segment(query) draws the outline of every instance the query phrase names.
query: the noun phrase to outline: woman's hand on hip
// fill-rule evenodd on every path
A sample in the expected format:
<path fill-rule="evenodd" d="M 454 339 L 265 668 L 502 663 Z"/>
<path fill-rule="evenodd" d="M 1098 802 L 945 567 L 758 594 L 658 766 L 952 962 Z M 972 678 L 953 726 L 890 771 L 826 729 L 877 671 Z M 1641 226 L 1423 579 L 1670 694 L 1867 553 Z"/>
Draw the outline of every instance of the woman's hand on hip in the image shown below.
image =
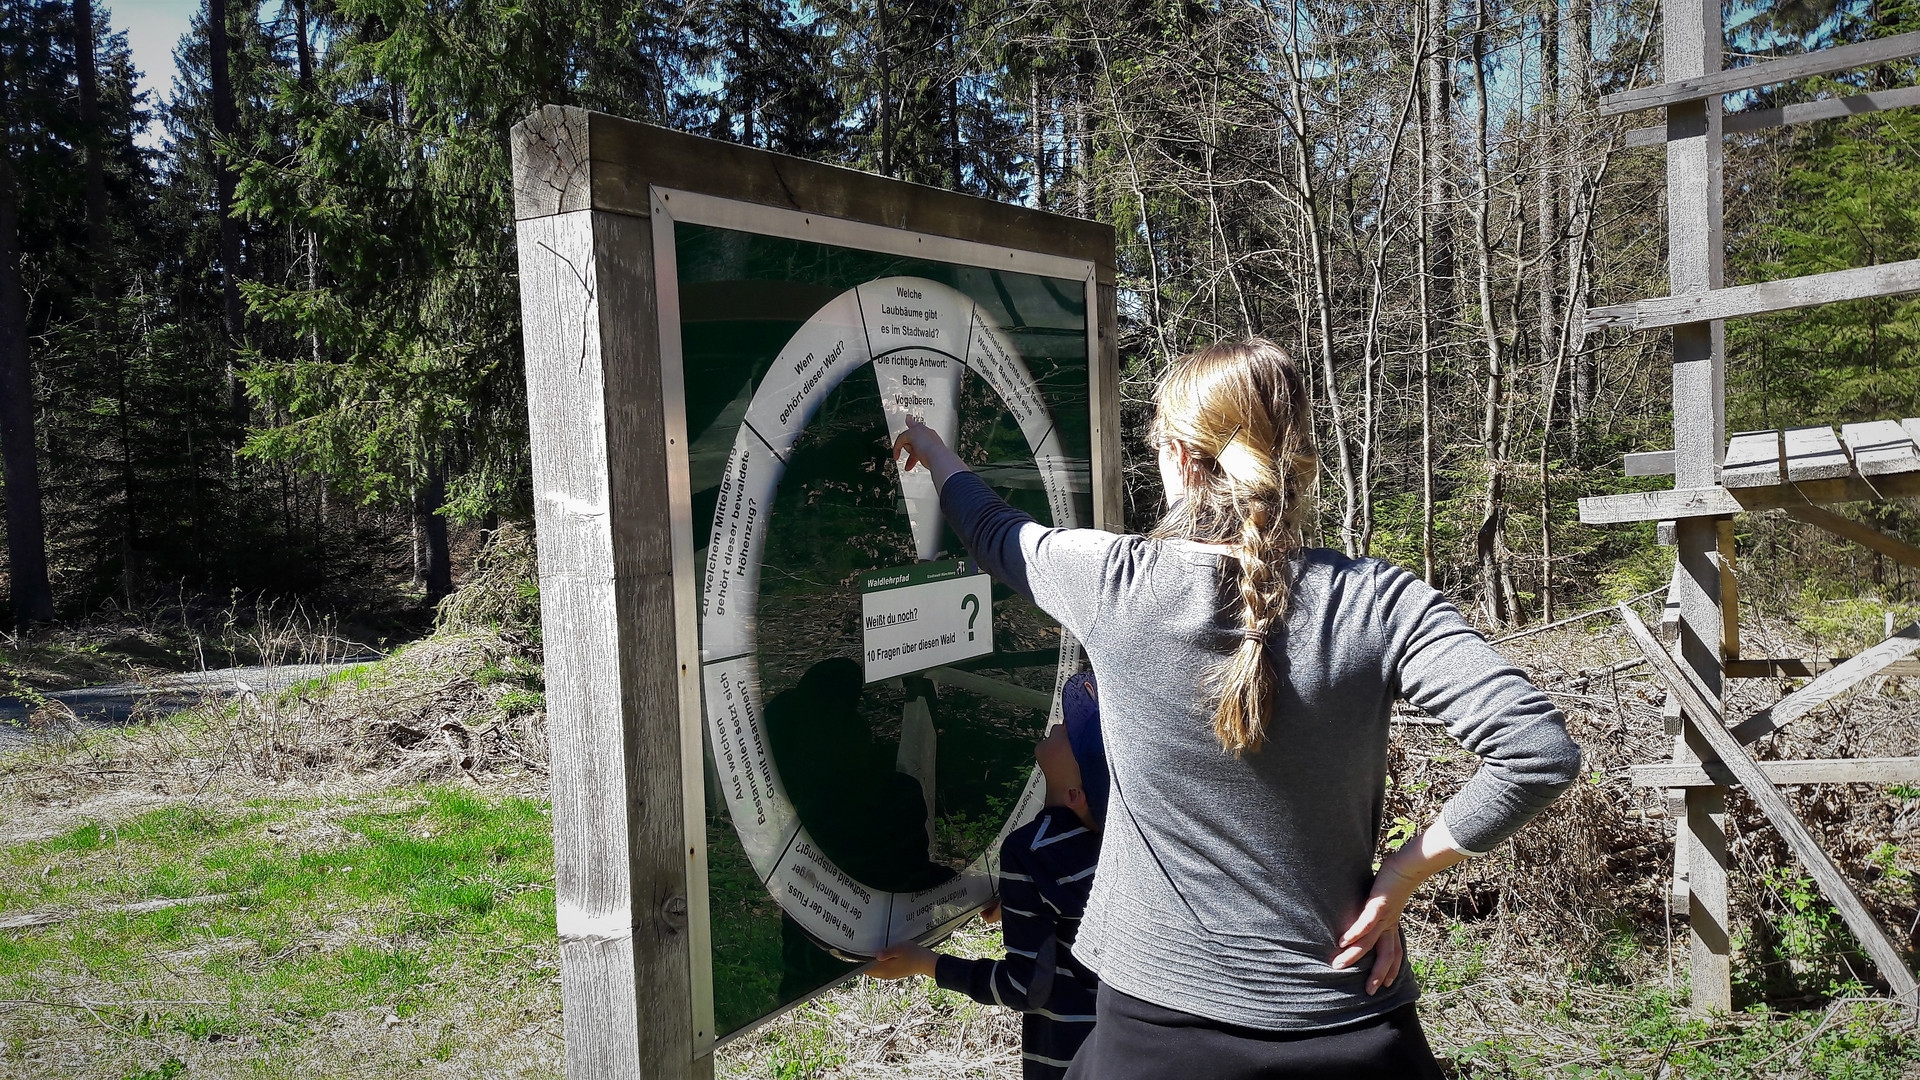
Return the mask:
<path fill-rule="evenodd" d="M 1405 950 L 1399 924 L 1406 904 L 1414 891 L 1430 877 L 1467 857 L 1453 846 L 1445 828 L 1429 828 L 1387 856 L 1380 867 L 1360 915 L 1339 940 L 1340 950 L 1330 963 L 1336 970 L 1351 967 L 1372 951 L 1375 957 L 1367 983 L 1369 996 L 1394 982 L 1403 963 Z"/>

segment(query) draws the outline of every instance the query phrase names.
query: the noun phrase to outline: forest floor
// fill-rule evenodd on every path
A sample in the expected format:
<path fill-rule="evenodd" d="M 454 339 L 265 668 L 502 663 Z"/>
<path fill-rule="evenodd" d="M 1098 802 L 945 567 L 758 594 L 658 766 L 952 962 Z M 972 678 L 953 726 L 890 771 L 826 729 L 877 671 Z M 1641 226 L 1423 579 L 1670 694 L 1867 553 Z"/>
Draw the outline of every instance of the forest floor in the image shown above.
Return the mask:
<path fill-rule="evenodd" d="M 48 722 L 25 747 L 0 754 L 0 1076 L 162 1080 L 185 1076 L 561 1076 L 562 1050 L 544 721 L 536 643 L 517 630 L 449 629 L 368 665 L 103 731 Z M 1628 654 L 1605 618 L 1507 646 L 1561 700 L 1592 775 L 1515 843 L 1435 882 L 1407 916 L 1428 1034 L 1454 1077 L 1608 1076 L 1920 1078 L 1920 1039 L 1872 988 L 1836 923 L 1742 804 L 1734 807 L 1742 1011 L 1701 1019 L 1685 1010 L 1685 932 L 1663 914 L 1672 847 L 1658 797 L 1629 787 L 1623 763 L 1665 756 L 1657 696 L 1632 670 L 1596 675 Z M 883 983 L 861 977 L 720 1048 L 714 1065 L 722 1078 L 1017 1077 L 1018 1018 L 919 982 Z M 1807 796 L 1801 806 L 1884 920 L 1907 932 L 1920 853 L 1920 791 L 1837 788 Z M 1389 831 L 1403 835 L 1471 765 L 1444 735 L 1411 716 L 1396 722 Z M 1911 690 L 1891 679 L 1809 723 L 1806 735 L 1839 755 L 1883 752 L 1879 739 L 1911 744 L 1920 730 Z M 948 947 L 990 956 L 998 931 L 972 923 Z M 1835 735 L 1847 723 L 1874 731 L 1872 738 Z"/>

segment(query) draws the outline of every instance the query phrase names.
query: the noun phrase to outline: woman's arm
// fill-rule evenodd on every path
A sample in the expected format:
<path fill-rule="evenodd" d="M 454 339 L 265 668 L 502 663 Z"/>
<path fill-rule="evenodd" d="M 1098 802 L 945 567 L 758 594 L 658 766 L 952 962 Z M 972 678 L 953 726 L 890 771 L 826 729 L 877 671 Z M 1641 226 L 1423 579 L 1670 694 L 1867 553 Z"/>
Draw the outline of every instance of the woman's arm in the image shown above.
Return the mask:
<path fill-rule="evenodd" d="M 1402 645 L 1389 676 L 1405 699 L 1444 721 L 1451 736 L 1482 759 L 1480 768 L 1444 806 L 1421 835 L 1384 859 L 1360 917 L 1343 937 L 1333 966 L 1349 967 L 1378 944 L 1368 993 L 1391 984 L 1399 969 L 1403 948 L 1397 929 L 1401 912 L 1410 894 L 1434 874 L 1505 840 L 1565 791 L 1579 775 L 1581 752 L 1568 736 L 1563 715 L 1521 672 L 1491 647 L 1443 596 L 1403 571 L 1389 569 L 1375 598 L 1382 622 L 1395 626 Z"/>
<path fill-rule="evenodd" d="M 979 565 L 1000 581 L 1032 601 L 1084 642 L 1094 619 L 1100 593 L 1109 570 L 1109 557 L 1121 537 L 1100 530 L 1049 528 L 1005 501 L 969 469 L 932 429 L 911 418 L 894 444 L 903 470 L 924 466 L 930 469 L 945 515 Z"/>
<path fill-rule="evenodd" d="M 1369 952 L 1377 949 L 1366 989 L 1369 996 L 1394 983 L 1404 958 L 1404 946 L 1398 929 L 1404 908 L 1413 893 L 1429 878 L 1469 857 L 1454 844 L 1443 820 L 1437 819 L 1413 839 L 1388 855 L 1379 869 L 1362 913 L 1340 940 L 1341 950 L 1331 962 L 1335 969 L 1349 968 Z"/>
<path fill-rule="evenodd" d="M 924 465 L 931 470 L 935 493 L 941 491 L 950 477 L 959 472 L 971 472 L 969 468 L 935 431 L 915 417 L 908 415 L 905 422 L 905 428 L 894 444 L 894 452 L 897 458 L 904 455 L 899 467 L 903 473 Z"/>

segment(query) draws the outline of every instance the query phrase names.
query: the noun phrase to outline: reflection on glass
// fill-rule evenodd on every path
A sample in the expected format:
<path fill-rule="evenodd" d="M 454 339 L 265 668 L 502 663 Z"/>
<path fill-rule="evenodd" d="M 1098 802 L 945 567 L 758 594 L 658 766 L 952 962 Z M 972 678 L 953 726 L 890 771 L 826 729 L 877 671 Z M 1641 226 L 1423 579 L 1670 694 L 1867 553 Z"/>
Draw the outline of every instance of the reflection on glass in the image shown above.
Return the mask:
<path fill-rule="evenodd" d="M 913 563 L 917 549 L 898 479 L 888 459 L 888 426 L 871 366 L 842 379 L 795 442 L 768 515 L 760 573 L 754 662 L 768 749 L 794 812 L 821 854 L 874 898 L 915 893 L 951 880 L 990 851 L 1028 781 L 1032 746 L 1047 720 L 1031 700 L 1054 692 L 1059 628 L 1031 605 L 996 585 L 991 606 L 995 653 L 963 665 L 1006 686 L 1041 692 L 1023 701 L 969 693 L 919 677 L 864 682 L 859 574 Z M 677 244 L 696 563 L 703 575 L 727 461 L 753 397 L 781 350 L 805 323 L 850 288 L 883 278 L 911 275 L 958 289 L 999 326 L 1034 378 L 1053 419 L 1080 521 L 1091 520 L 1084 283 L 979 269 L 681 224 Z M 847 975 L 859 962 L 824 947 L 777 903 L 734 828 L 709 739 L 707 781 L 707 833 L 716 1025 L 722 1037 Z M 1054 520 L 1028 438 L 987 380 L 968 370 L 958 387 L 957 448 L 1002 495 L 1043 521 Z M 949 529 L 941 542 L 947 555 L 964 554 Z"/>

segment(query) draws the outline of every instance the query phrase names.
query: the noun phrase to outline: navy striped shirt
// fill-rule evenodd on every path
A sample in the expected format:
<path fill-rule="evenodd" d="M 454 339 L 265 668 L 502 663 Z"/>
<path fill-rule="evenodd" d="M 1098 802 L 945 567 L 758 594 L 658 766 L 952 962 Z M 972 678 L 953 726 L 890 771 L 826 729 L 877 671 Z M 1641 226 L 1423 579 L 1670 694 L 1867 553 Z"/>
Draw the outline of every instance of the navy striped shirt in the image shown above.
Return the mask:
<path fill-rule="evenodd" d="M 998 960 L 970 960 L 942 955 L 937 961 L 935 979 L 941 987 L 966 994 L 977 1001 L 1020 1010 L 1023 1014 L 1023 1080 L 1059 1080 L 1094 1026 L 1097 979 L 1070 951 L 1084 913 L 1100 850 L 1100 837 L 1066 807 L 1044 807 L 1035 820 L 1007 835 L 1000 852 L 1000 898 L 1006 958 Z"/>

